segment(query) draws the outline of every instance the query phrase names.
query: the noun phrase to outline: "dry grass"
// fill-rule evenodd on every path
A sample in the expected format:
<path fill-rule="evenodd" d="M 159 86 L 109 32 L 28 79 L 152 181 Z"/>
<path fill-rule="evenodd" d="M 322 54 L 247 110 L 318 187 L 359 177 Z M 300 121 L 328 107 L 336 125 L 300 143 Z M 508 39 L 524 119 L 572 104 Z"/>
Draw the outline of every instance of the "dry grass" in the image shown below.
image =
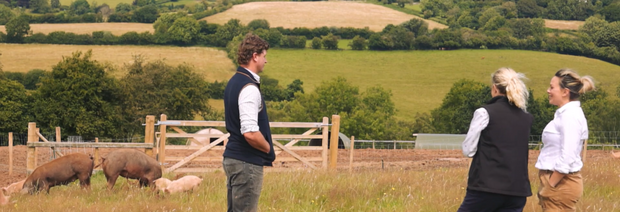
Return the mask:
<path fill-rule="evenodd" d="M 368 26 L 370 30 L 377 31 L 381 31 L 387 24 L 399 24 L 408 20 L 419 17 L 407 14 L 401 12 L 377 5 L 365 3 L 337 1 L 339 2 L 255 2 L 232 6 L 233 8 L 222 13 L 204 18 L 210 23 L 214 23 L 223 24 L 234 18 L 241 20 L 244 25 L 255 19 L 265 19 L 269 22 L 271 27 L 282 27 L 287 28 L 302 27 L 313 28 L 325 26 L 364 28 Z M 424 20 L 429 23 L 429 29 L 440 28 L 447 28 L 447 26 L 428 20 Z"/>
<path fill-rule="evenodd" d="M 465 162 L 454 166 L 434 166 L 375 169 L 367 169 L 350 172 L 343 170 L 336 172 L 314 171 L 293 171 L 273 172 L 267 167 L 259 207 L 261 211 L 366 211 L 370 212 L 389 211 L 456 211 L 465 196 L 468 166 Z M 44 194 L 32 195 L 13 195 L 10 205 L 0 206 L 0 211 L 222 211 L 226 211 L 226 199 L 225 176 L 222 170 L 200 174 L 204 180 L 199 189 L 191 193 L 183 193 L 175 195 L 158 195 L 148 189 L 138 189 L 134 181 L 128 181 L 121 177 L 112 192 L 105 191 L 105 178 L 100 173 L 93 176 L 91 191 L 80 190 L 76 183 L 69 186 L 60 186 L 52 188 L 49 195 Z M 605 154 L 590 154 L 582 172 L 584 179 L 584 193 L 577 205 L 579 211 L 601 211 L 608 212 L 620 210 L 620 199 L 617 198 L 620 191 L 620 170 L 617 166 L 620 160 L 615 160 Z M 538 156 L 530 157 L 529 175 L 534 195 L 528 198 L 524 211 L 529 212 L 541 212 L 536 195 L 539 182 L 534 164 Z M 173 178 L 174 173 L 164 177 Z"/>
<path fill-rule="evenodd" d="M 93 50 L 93 59 L 119 67 L 133 60 L 133 55 L 142 55 L 146 57 L 147 61 L 159 59 L 164 59 L 168 64 L 175 65 L 186 63 L 194 66 L 196 71 L 204 76 L 208 81 L 223 80 L 227 80 L 233 74 L 234 66 L 230 59 L 228 59 L 225 52 L 214 48 L 198 47 L 179 47 L 157 46 L 109 46 L 87 45 L 58 45 L 36 44 L 0 44 L 0 60 L 3 66 L 3 71 L 22 72 L 26 72 L 33 69 L 51 70 L 52 66 L 61 61 L 63 56 L 71 56 L 72 52 L 81 51 L 85 52 L 89 50 Z M 113 74 L 120 77 L 123 73 L 118 72 Z"/>
<path fill-rule="evenodd" d="M 545 21 L 545 27 L 554 29 L 567 30 L 578 30 L 580 26 L 584 25 L 584 21 L 572 21 L 560 20 L 556 20 L 544 19 Z"/>
<path fill-rule="evenodd" d="M 31 30 L 35 33 L 42 33 L 47 34 L 51 32 L 57 31 L 61 31 L 70 32 L 78 34 L 90 34 L 94 31 L 109 31 L 115 35 L 121 35 L 127 32 L 134 31 L 139 33 L 146 31 L 153 33 L 154 31 L 152 24 L 136 23 L 70 23 L 66 24 L 30 24 Z M 0 26 L 0 31 L 5 32 L 5 26 Z"/>

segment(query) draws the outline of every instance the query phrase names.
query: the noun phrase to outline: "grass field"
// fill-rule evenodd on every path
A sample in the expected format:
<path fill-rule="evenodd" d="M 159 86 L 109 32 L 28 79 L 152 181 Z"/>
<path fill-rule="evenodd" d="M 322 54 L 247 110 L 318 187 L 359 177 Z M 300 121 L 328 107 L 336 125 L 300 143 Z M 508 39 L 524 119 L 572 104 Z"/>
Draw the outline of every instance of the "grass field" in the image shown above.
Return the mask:
<path fill-rule="evenodd" d="M 472 50 L 438 51 L 346 51 L 272 49 L 268 52 L 268 63 L 263 74 L 280 80 L 281 84 L 285 85 L 296 79 L 301 79 L 304 83 L 304 89 L 308 91 L 312 90 L 323 81 L 330 80 L 337 76 L 343 76 L 352 84 L 360 87 L 362 91 L 367 87 L 379 85 L 392 90 L 394 101 L 398 110 L 397 117 L 412 120 L 417 112 L 427 112 L 439 106 L 442 100 L 455 81 L 465 78 L 483 82 L 489 82 L 491 73 L 501 67 L 509 67 L 526 74 L 529 79 L 528 86 L 532 88 L 536 97 L 543 97 L 552 75 L 560 68 L 571 68 L 594 77 L 605 90 L 613 92 L 620 83 L 620 67 L 609 63 L 594 59 L 583 57 L 531 51 L 507 50 Z"/>
<path fill-rule="evenodd" d="M 234 18 L 241 20 L 242 24 L 246 24 L 255 19 L 265 19 L 269 22 L 271 27 L 282 27 L 286 28 L 303 27 L 313 28 L 325 26 L 364 28 L 368 26 L 370 30 L 377 31 L 381 31 L 387 24 L 399 24 L 408 20 L 419 17 L 407 14 L 377 5 L 365 3 L 349 2 L 255 2 L 237 5 L 233 6 L 233 8 L 222 13 L 204 18 L 210 23 L 214 23 L 223 24 Z M 431 29 L 436 28 L 446 28 L 447 26 L 427 20 Z"/>
<path fill-rule="evenodd" d="M 362 211 L 373 212 L 396 211 L 426 211 L 430 212 L 449 211 L 456 211 L 465 196 L 468 166 L 464 165 L 455 166 L 416 168 L 408 167 L 404 169 L 390 168 L 383 170 L 362 170 L 350 172 L 342 170 L 338 172 L 314 171 L 295 171 L 271 172 L 266 169 L 261 197 L 259 203 L 260 211 L 299 211 L 303 212 L 342 211 Z M 221 170 L 199 175 L 205 179 L 195 192 L 170 195 L 159 195 L 148 189 L 137 188 L 135 181 L 128 181 L 121 177 L 117 182 L 113 191 L 106 191 L 105 186 L 105 177 L 100 173 L 93 175 L 91 182 L 91 191 L 81 190 L 75 182 L 69 186 L 60 186 L 52 188 L 49 195 L 44 194 L 32 195 L 13 195 L 10 205 L 0 206 L 1 211 L 222 211 L 226 210 L 225 174 Z M 584 189 L 583 196 L 577 204 L 578 211 L 600 211 L 611 212 L 620 210 L 620 201 L 617 197 L 620 192 L 620 171 L 617 167 L 619 160 L 614 161 L 609 157 L 590 157 L 582 170 L 584 178 Z M 536 194 L 539 182 L 536 169 L 531 161 L 529 169 L 530 179 L 534 196 L 528 197 L 524 212 L 537 212 L 541 211 Z M 175 175 L 165 175 L 171 179 Z"/>
<path fill-rule="evenodd" d="M 620 83 L 620 66 L 590 58 L 531 51 L 509 50 L 467 50 L 445 51 L 355 51 L 351 50 L 337 51 L 319 50 L 269 49 L 268 63 L 263 74 L 279 80 L 282 87 L 297 79 L 303 80 L 305 90 L 309 92 L 322 82 L 342 75 L 352 84 L 360 87 L 362 91 L 367 87 L 379 85 L 392 90 L 394 102 L 398 111 L 397 117 L 407 120 L 413 120 L 416 113 L 429 111 L 439 106 L 442 100 L 455 81 L 465 78 L 487 83 L 491 73 L 500 67 L 509 67 L 526 74 L 529 79 L 528 86 L 533 88 L 535 97 L 544 97 L 551 76 L 560 68 L 571 68 L 594 77 L 601 87 L 609 92 L 613 92 Z M 143 54 L 149 59 L 164 58 L 171 64 L 189 63 L 209 81 L 226 80 L 232 75 L 233 64 L 223 51 L 201 47 L 107 46 L 37 45 L 0 44 L 0 60 L 5 71 L 25 72 L 35 68 L 48 70 L 71 52 L 93 50 L 94 59 L 120 66 L 132 60 L 132 55 Z M 346 45 L 350 40 L 340 40 L 339 47 L 349 49 Z M 118 77 L 124 73 L 115 73 Z"/>
<path fill-rule="evenodd" d="M 26 72 L 33 69 L 41 69 L 50 71 L 53 65 L 61 61 L 63 56 L 71 56 L 72 52 L 93 50 L 93 59 L 120 67 L 124 64 L 132 61 L 134 55 L 144 55 L 147 60 L 163 59 L 169 64 L 176 65 L 184 63 L 193 65 L 198 73 L 204 75 L 206 79 L 210 81 L 227 79 L 233 74 L 234 66 L 231 60 L 227 58 L 226 52 L 212 48 L 198 47 L 177 47 L 155 46 L 124 46 L 70 45 L 25 44 L 20 45 L 16 44 L 0 44 L 0 62 L 2 63 L 4 71 L 21 72 Z M 115 75 L 120 76 L 125 73 L 116 72 Z"/>
<path fill-rule="evenodd" d="M 556 20 L 544 19 L 545 21 L 545 27 L 554 29 L 567 30 L 578 30 L 580 26 L 581 26 L 586 22 L 582 21 L 572 21 L 560 20 Z"/>
<path fill-rule="evenodd" d="M 70 32 L 78 34 L 90 34 L 94 31 L 109 31 L 115 35 L 121 35 L 127 32 L 134 31 L 139 33 L 146 31 L 153 33 L 154 29 L 152 24 L 136 23 L 70 23 L 66 24 L 30 24 L 31 30 L 34 33 L 42 33 L 47 34 L 51 32 L 57 31 L 61 31 Z M 1 31 L 6 33 L 5 26 L 1 25 L 0 30 Z"/>

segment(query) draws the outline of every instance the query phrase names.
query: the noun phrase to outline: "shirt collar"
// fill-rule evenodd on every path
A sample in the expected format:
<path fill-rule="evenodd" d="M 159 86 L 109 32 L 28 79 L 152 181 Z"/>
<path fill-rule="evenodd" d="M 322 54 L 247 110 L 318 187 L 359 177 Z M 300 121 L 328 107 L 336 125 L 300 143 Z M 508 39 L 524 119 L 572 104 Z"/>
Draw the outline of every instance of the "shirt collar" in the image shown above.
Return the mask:
<path fill-rule="evenodd" d="M 567 103 L 557 110 L 558 113 L 562 113 L 566 110 L 570 108 L 573 108 L 580 107 L 580 101 L 571 101 Z"/>
<path fill-rule="evenodd" d="M 253 77 L 256 81 L 256 82 L 260 83 L 260 76 L 255 73 L 252 71 L 246 68 L 242 67 L 243 68 L 249 72 Z"/>

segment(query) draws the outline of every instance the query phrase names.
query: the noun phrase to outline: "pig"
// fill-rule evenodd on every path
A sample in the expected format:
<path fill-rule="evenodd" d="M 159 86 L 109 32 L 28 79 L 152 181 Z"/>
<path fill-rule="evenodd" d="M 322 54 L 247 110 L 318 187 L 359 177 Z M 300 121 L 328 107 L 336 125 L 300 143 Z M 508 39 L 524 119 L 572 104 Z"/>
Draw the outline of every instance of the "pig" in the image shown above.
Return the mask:
<path fill-rule="evenodd" d="M 200 178 L 196 176 L 190 175 L 181 178 L 177 180 L 171 181 L 165 178 L 161 178 L 156 180 L 155 183 L 156 187 L 160 190 L 166 193 L 174 194 L 175 193 L 193 190 L 200 185 L 203 179 Z"/>
<path fill-rule="evenodd" d="M 153 158 L 140 151 L 131 149 L 122 149 L 111 152 L 101 159 L 101 165 L 107 181 L 108 190 L 111 190 L 114 186 L 117 179 L 120 176 L 130 179 L 138 179 L 141 187 L 148 186 L 152 186 L 155 180 L 161 178 L 162 174 L 162 169 L 158 162 Z"/>
<path fill-rule="evenodd" d="M 19 181 L 11 184 L 9 186 L 2 188 L 5 189 L 5 194 L 8 195 L 12 194 L 13 193 L 17 193 L 21 191 L 23 187 L 23 185 L 26 179 Z"/>
<path fill-rule="evenodd" d="M 0 194 L 0 206 L 3 205 L 5 205 L 9 203 L 9 200 L 10 196 L 5 196 L 6 190 L 6 188 L 2 188 Z"/>
<path fill-rule="evenodd" d="M 48 194 L 50 188 L 57 185 L 65 185 L 79 179 L 81 187 L 86 189 L 90 189 L 90 177 L 91 177 L 94 165 L 93 157 L 82 153 L 73 153 L 56 159 L 38 167 L 27 177 L 23 185 L 23 193 L 27 192 L 31 194 L 45 189 Z"/>
<path fill-rule="evenodd" d="M 164 191 L 167 187 L 172 181 L 166 178 L 163 178 L 163 177 L 154 181 L 155 187 L 159 190 L 163 192 L 166 192 Z"/>

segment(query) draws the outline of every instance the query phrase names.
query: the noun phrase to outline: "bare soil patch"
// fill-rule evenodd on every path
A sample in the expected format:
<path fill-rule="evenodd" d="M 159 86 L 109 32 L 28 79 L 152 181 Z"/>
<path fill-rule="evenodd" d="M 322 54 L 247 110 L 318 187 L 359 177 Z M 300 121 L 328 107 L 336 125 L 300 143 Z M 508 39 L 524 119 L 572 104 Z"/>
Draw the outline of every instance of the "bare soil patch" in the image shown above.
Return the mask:
<path fill-rule="evenodd" d="M 324 26 L 331 27 L 350 27 L 361 28 L 368 27 L 373 31 L 380 31 L 389 24 L 399 24 L 408 20 L 419 17 L 377 5 L 367 3 L 349 2 L 341 1 L 331 2 L 255 2 L 238 5 L 222 13 L 204 18 L 207 22 L 211 23 L 224 24 L 231 19 L 239 19 L 244 25 L 255 19 L 265 19 L 269 22 L 271 27 L 278 27 L 291 28 L 300 27 L 315 28 Z M 429 20 L 425 20 L 429 25 L 429 29 L 440 28 L 447 28 L 447 26 Z"/>

